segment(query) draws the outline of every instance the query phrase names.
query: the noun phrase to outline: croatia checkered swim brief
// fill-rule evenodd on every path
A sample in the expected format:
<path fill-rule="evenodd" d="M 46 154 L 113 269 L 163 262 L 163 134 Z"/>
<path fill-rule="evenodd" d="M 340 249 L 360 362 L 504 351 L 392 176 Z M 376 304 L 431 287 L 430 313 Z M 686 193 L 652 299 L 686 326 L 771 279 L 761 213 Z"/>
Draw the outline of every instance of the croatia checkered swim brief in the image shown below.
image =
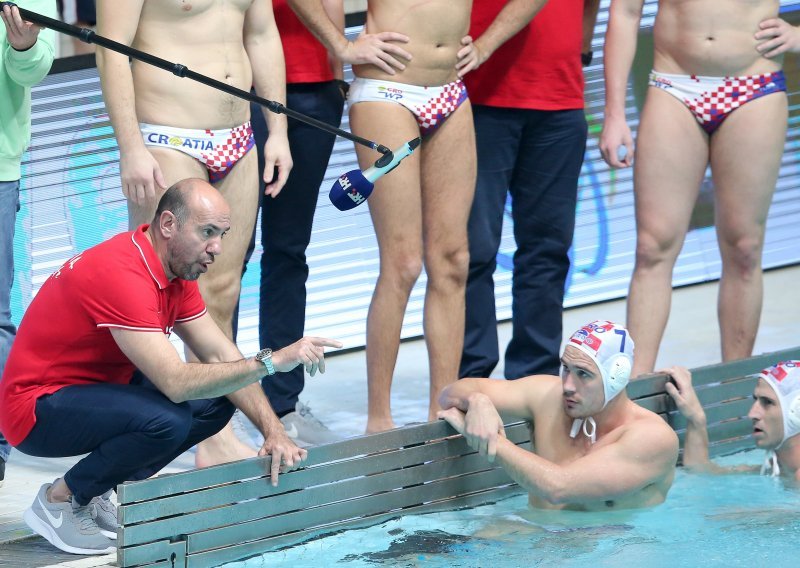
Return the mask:
<path fill-rule="evenodd" d="M 783 71 L 740 77 L 718 77 L 669 74 L 652 71 L 649 77 L 649 85 L 664 90 L 684 103 L 693 114 L 703 129 L 710 135 L 716 130 L 732 111 L 753 100 L 772 93 L 786 91 L 786 83 Z"/>
<path fill-rule="evenodd" d="M 460 79 L 442 86 L 430 87 L 411 85 L 389 81 L 361 78 L 356 78 L 352 84 L 349 93 L 348 102 L 351 106 L 360 102 L 394 102 L 407 108 L 415 117 L 422 135 L 426 136 L 434 132 L 468 97 L 466 87 Z"/>
<path fill-rule="evenodd" d="M 211 130 L 187 129 L 141 123 L 139 125 L 145 145 L 175 149 L 185 153 L 202 163 L 207 169 L 210 183 L 222 180 L 239 160 L 254 146 L 253 132 L 249 121 L 239 126 L 229 129 Z"/>

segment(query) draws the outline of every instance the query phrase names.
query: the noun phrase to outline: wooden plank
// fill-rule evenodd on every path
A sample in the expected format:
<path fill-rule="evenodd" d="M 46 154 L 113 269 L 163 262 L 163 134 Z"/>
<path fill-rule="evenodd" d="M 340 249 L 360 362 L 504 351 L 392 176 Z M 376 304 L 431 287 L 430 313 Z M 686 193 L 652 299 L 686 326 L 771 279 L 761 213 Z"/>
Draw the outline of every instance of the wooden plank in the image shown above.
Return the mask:
<path fill-rule="evenodd" d="M 263 499 L 258 499 L 240 502 L 230 506 L 185 514 L 126 527 L 125 545 L 136 544 L 153 540 L 163 535 L 188 534 L 252 520 L 270 517 L 275 528 L 269 529 L 264 525 L 261 536 L 266 536 L 269 530 L 283 531 L 277 512 L 316 509 L 333 501 L 351 500 L 370 495 L 395 490 L 399 488 L 445 477 L 460 476 L 476 471 L 486 470 L 492 467 L 482 456 L 473 453 L 466 456 L 419 465 L 409 464 L 409 467 L 312 487 Z M 308 513 L 308 522 L 312 522 L 318 513 Z"/>
<path fill-rule="evenodd" d="M 512 483 L 507 474 L 499 468 L 468 475 L 422 483 L 417 476 L 415 485 L 403 489 L 364 497 L 359 499 L 330 504 L 315 511 L 316 526 L 320 528 L 345 519 L 356 519 L 379 512 L 404 511 L 413 506 L 430 502 L 450 499 L 454 497 L 484 490 L 501 485 L 508 485 Z M 309 511 L 295 511 L 271 518 L 242 523 L 203 532 L 188 535 L 188 551 L 190 555 L 199 552 L 228 545 L 233 542 L 243 542 L 257 540 L 270 533 L 277 521 L 283 526 L 284 532 L 300 531 L 308 528 Z"/>
<path fill-rule="evenodd" d="M 268 456 L 263 458 L 256 458 L 163 476 L 141 481 L 123 483 L 118 488 L 118 499 L 121 504 L 137 502 L 187 492 L 205 489 L 211 486 L 264 476 L 268 472 L 271 461 Z M 421 444 L 426 441 L 453 436 L 453 431 L 445 421 L 438 421 L 350 439 L 313 448 L 306 462 L 306 468 L 356 456 L 392 450 Z"/>
<path fill-rule="evenodd" d="M 752 405 L 752 398 L 743 398 L 714 405 L 705 408 L 707 425 L 712 425 L 716 423 L 736 418 L 746 417 Z M 685 430 L 687 423 L 686 418 L 678 411 L 673 411 L 668 414 L 667 421 L 674 430 Z"/>
<path fill-rule="evenodd" d="M 117 561 L 120 566 L 124 568 L 163 562 L 168 562 L 170 567 L 172 568 L 171 558 L 174 553 L 176 559 L 175 568 L 184 567 L 187 550 L 185 540 L 176 541 L 164 540 L 153 542 L 141 546 L 125 548 L 121 547 L 117 549 Z"/>
<path fill-rule="evenodd" d="M 121 506 L 118 511 L 121 524 L 129 526 L 140 522 L 214 508 L 245 500 L 274 496 L 314 486 L 352 478 L 358 478 L 429 461 L 439 460 L 458 455 L 473 453 L 461 437 L 452 437 L 409 448 L 362 456 L 309 468 L 305 468 L 282 475 L 279 486 L 274 489 L 264 477 L 212 487 L 206 490 Z M 528 429 L 520 424 L 507 429 L 507 438 L 518 445 L 529 440 Z"/>
<path fill-rule="evenodd" d="M 457 508 L 470 508 L 488 504 L 521 494 L 523 490 L 517 485 L 510 485 L 442 501 L 424 504 L 397 511 L 380 513 L 355 520 L 350 520 L 328 525 L 324 530 L 309 530 L 243 543 L 236 543 L 231 546 L 193 554 L 187 557 L 187 568 L 211 568 L 227 562 L 231 562 L 273 551 L 280 548 L 299 544 L 324 534 L 344 530 L 358 529 L 376 525 L 404 515 L 414 515 L 453 510 Z"/>
<path fill-rule="evenodd" d="M 695 389 L 699 400 L 704 407 L 725 401 L 750 397 L 757 381 L 756 377 L 746 377 L 731 380 L 727 382 L 706 386 L 699 387 Z M 644 408 L 659 414 L 675 411 L 674 403 L 667 393 L 640 397 L 635 402 Z"/>
<path fill-rule="evenodd" d="M 709 444 L 716 442 L 721 442 L 733 438 L 737 438 L 748 435 L 752 432 L 752 422 L 746 418 L 742 418 L 712 425 L 707 428 L 709 440 Z M 684 442 L 685 434 L 685 430 L 678 432 L 679 439 L 682 447 Z"/>

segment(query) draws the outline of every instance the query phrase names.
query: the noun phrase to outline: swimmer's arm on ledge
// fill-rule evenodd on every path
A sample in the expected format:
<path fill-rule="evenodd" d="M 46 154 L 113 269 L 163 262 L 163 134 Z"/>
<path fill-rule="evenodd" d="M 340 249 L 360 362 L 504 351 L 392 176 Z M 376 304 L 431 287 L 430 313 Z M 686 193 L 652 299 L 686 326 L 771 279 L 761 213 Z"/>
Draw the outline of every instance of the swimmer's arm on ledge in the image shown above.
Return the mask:
<path fill-rule="evenodd" d="M 498 442 L 497 459 L 511 477 L 529 492 L 554 504 L 577 504 L 617 499 L 643 489 L 666 476 L 676 463 L 678 450 L 677 435 L 666 425 L 650 424 L 637 431 L 631 431 L 623 434 L 620 440 L 586 455 L 566 465 L 558 465 L 515 445 L 504 438 Z"/>

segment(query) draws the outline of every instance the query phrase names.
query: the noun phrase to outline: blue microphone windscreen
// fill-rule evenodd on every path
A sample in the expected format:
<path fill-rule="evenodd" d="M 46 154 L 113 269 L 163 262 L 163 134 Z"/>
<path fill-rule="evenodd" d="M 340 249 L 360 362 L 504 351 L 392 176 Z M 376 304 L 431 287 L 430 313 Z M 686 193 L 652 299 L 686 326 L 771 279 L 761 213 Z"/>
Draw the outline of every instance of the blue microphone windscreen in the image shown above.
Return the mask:
<path fill-rule="evenodd" d="M 365 178 L 363 174 L 360 170 L 353 170 L 341 176 L 335 181 L 331 188 L 329 195 L 330 200 L 337 209 L 344 211 L 354 208 L 364 202 L 369 196 L 373 190 L 374 184 Z"/>

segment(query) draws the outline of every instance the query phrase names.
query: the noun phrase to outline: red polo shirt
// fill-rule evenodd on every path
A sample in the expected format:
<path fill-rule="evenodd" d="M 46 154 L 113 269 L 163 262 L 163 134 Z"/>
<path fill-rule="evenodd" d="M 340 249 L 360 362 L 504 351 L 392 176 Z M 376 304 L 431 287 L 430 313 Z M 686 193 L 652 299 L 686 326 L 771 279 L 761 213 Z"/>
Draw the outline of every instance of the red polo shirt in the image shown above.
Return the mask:
<path fill-rule="evenodd" d="M 308 83 L 330 81 L 334 79 L 333 73 L 330 67 L 327 50 L 313 35 L 299 19 L 285 0 L 273 0 L 273 9 L 277 27 L 281 38 L 286 68 L 286 84 L 297 83 Z"/>
<path fill-rule="evenodd" d="M 549 0 L 528 25 L 497 49 L 482 66 L 464 76 L 470 99 L 473 104 L 497 107 L 543 110 L 571 110 L 584 108 L 584 81 L 581 63 L 582 33 L 584 0 Z M 508 0 L 476 0 L 473 4 L 469 34 L 476 39 L 486 30 Z"/>
<path fill-rule="evenodd" d="M 185 322 L 199 317 L 207 312 L 196 282 L 177 279 L 167 280 L 162 264 L 146 235 L 147 224 L 134 231 L 120 234 L 75 256 L 48 278 L 27 309 L 10 352 L 0 387 L 0 430 L 12 445 L 19 445 L 35 425 L 35 405 L 38 398 L 67 386 L 100 383 L 128 384 L 136 368 L 115 343 L 109 328 L 114 327 L 169 335 L 176 322 Z"/>

